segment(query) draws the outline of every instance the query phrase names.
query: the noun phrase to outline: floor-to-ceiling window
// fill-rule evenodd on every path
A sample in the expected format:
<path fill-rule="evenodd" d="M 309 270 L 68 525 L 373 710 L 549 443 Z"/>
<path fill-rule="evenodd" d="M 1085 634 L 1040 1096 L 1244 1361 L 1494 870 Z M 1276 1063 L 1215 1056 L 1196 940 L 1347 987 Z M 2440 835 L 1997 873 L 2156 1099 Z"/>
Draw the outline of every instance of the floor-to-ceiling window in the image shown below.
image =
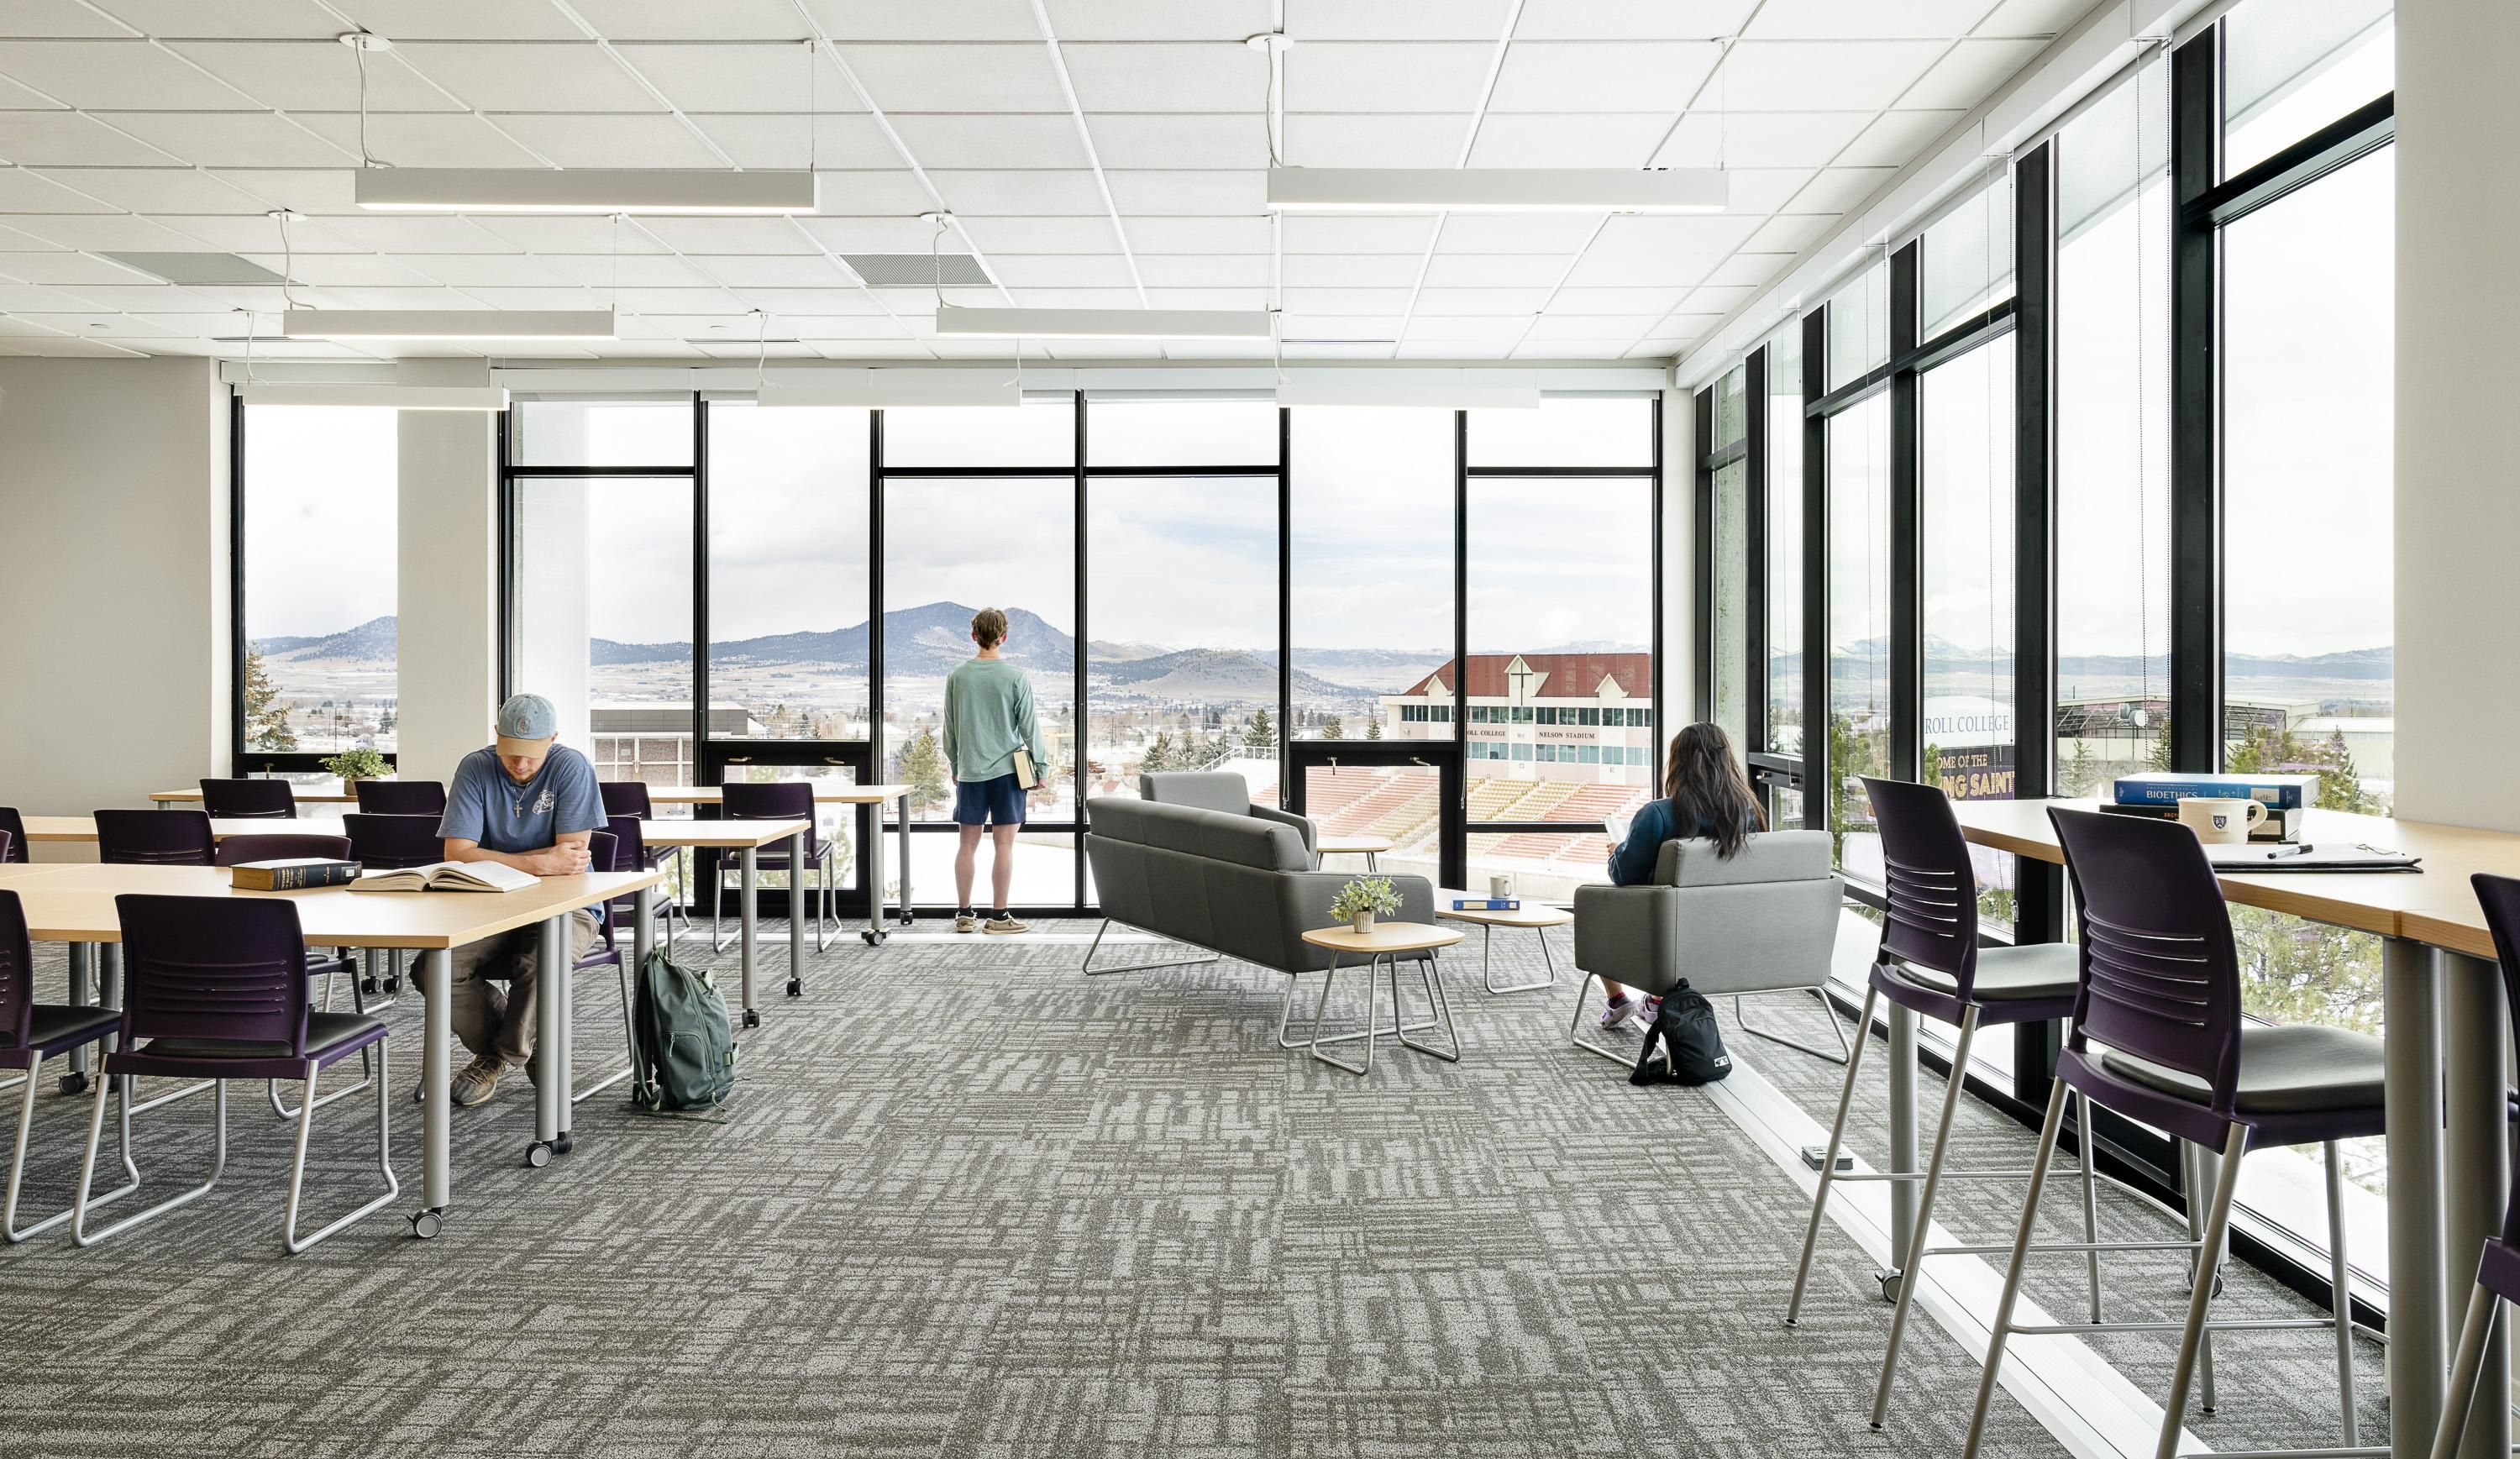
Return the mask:
<path fill-rule="evenodd" d="M 243 527 L 239 577 L 244 652 L 237 680 L 239 773 L 274 772 L 323 777 L 314 761 L 351 749 L 395 750 L 397 707 L 397 413 L 391 409 L 256 405 L 240 408 L 244 471 L 239 504 Z"/>
<path fill-rule="evenodd" d="M 1791 326 L 1771 336 L 1765 346 L 1766 411 L 1764 480 L 1751 483 L 1750 490 L 1764 493 L 1765 663 L 1753 671 L 1763 677 L 1766 699 L 1763 739 L 1748 750 L 1798 760 L 1803 751 L 1805 650 L 1803 393 L 1802 330 Z M 1797 785 L 1779 783 L 1770 793 L 1772 822 L 1782 827 L 1804 823 L 1804 793 Z"/>
<path fill-rule="evenodd" d="M 1838 860 L 1852 877 L 1878 886 L 1882 872 L 1879 846 L 1862 777 L 1890 775 L 1892 687 L 1890 509 L 1891 403 L 1887 392 L 1876 392 L 1829 418 L 1827 424 L 1829 609 L 1824 641 L 1828 656 L 1828 823 L 1837 836 Z"/>
<path fill-rule="evenodd" d="M 1749 671 L 1747 661 L 1749 547 L 1746 368 L 1737 368 L 1721 376 L 1710 389 L 1706 418 L 1711 426 L 1704 456 L 1710 493 L 1707 548 L 1701 557 L 1709 576 L 1706 599 L 1714 638 L 1709 662 L 1709 718 L 1726 730 L 1737 745 L 1745 741 L 1748 720 Z"/>

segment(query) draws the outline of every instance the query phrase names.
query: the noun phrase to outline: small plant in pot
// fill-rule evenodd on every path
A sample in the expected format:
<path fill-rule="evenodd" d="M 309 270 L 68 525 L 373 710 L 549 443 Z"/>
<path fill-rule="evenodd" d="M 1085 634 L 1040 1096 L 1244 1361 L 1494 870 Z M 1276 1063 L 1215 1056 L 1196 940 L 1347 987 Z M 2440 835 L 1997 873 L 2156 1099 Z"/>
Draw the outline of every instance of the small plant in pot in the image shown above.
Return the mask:
<path fill-rule="evenodd" d="M 1372 932 L 1378 914 L 1395 914 L 1401 909 L 1401 899 L 1388 878 L 1380 877 L 1350 878 L 1339 890 L 1329 907 L 1330 916 L 1349 923 L 1360 934 Z"/>
<path fill-rule="evenodd" d="M 367 778 L 382 778 L 391 772 L 380 752 L 373 749 L 361 748 L 346 751 L 322 761 L 325 770 L 337 775 L 347 785 Z"/>

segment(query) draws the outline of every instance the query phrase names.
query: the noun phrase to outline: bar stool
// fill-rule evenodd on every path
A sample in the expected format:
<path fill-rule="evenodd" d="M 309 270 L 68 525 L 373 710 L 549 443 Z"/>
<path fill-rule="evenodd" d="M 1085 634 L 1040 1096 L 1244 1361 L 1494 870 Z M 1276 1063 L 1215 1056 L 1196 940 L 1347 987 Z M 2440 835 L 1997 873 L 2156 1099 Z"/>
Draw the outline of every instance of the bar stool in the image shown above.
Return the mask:
<path fill-rule="evenodd" d="M 1835 1181 L 1922 1182 L 1912 1239 L 1899 1266 L 1897 1303 L 1869 1421 L 1877 1430 L 1883 1423 L 1923 1259 L 1990 1248 L 1929 1248 L 1926 1243 L 1941 1180 L 2019 1178 L 2030 1172 L 2015 1171 L 1945 1172 L 1945 1155 L 1975 1035 L 1980 1028 L 2061 1019 L 2073 1010 L 2076 951 L 2070 943 L 1982 948 L 1977 937 L 1977 888 L 1968 847 L 1945 793 L 1938 786 L 1866 777 L 1867 789 L 1884 846 L 1886 906 L 1880 950 L 1873 963 L 1808 1223 L 1785 1324 L 1796 1326 L 1827 1198 Z M 1837 1174 L 1835 1168 L 1876 1001 L 1957 1024 L 1959 1029 L 1931 1154 L 1925 1171 Z M 2087 1242 L 2096 1240 L 2096 1194 L 2087 1141 L 2082 1154 Z M 2100 1303 L 2096 1253 L 2091 1260 L 2091 1304 L 2096 1321 Z M 2080 1129 L 2090 1129 L 2088 1105 Z"/>
<path fill-rule="evenodd" d="M 2432 1452 L 2436 1459 L 2450 1459 L 2463 1441 L 2477 1391 L 2484 1355 L 2505 1301 L 2520 1301 L 2520 1175 L 2516 1175 L 2501 1234 L 2483 1245 L 2476 1279 L 2464 1319 Z M 2476 872 L 2470 879 L 2492 934 L 2515 1029 L 2520 1029 L 2520 879 Z"/>
<path fill-rule="evenodd" d="M 2057 1070 L 1991 1338 L 1964 1453 L 1976 1459 L 2009 1334 L 2179 1330 L 2182 1341 L 2156 1449 L 2157 1459 L 2174 1459 L 2200 1348 L 2210 1330 L 2333 1328 L 2344 1447 L 2293 1452 L 2323 1454 L 2386 1451 L 2357 1448 L 2348 1276 L 2337 1141 L 2384 1134 L 2382 1041 L 2370 1036 L 2331 1027 L 2250 1025 L 2241 1014 L 2236 955 L 2221 886 L 2194 833 L 2178 823 L 2050 809 L 2083 917 L 2082 964 L 2071 1028 Z M 2252 1147 L 2319 1143 L 2325 1148 L 2332 1289 L 2328 1318 L 2207 1321 L 2216 1283 L 2200 1273 L 2190 1284 L 2185 1321 L 2016 1325 L 2012 1320 L 2025 1260 L 2032 1252 L 2099 1250 L 2098 1244 L 2033 1246 L 2035 1216 L 2068 1098 L 2072 1093 L 2206 1149 L 2221 1149 L 2222 1163 L 2200 1240 L 2190 1243 L 2111 1243 L 2105 1250 L 2191 1250 L 2203 1269 L 2224 1246 L 2242 1160 Z"/>

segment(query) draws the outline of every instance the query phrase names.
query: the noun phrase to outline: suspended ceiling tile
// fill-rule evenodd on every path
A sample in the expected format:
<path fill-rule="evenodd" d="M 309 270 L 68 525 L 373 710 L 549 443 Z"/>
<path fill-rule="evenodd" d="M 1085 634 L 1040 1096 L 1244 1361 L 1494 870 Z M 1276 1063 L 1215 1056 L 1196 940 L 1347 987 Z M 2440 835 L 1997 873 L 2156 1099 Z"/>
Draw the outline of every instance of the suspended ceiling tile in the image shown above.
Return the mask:
<path fill-rule="evenodd" d="M 1089 167 L 1091 161 L 1072 113 L 902 113 L 889 118 L 915 161 L 927 169 L 1073 169 Z"/>
<path fill-rule="evenodd" d="M 1059 253 L 1098 253 L 1117 250 L 1117 238 L 1108 217 L 1034 216 L 977 217 L 958 221 L 961 233 L 967 234 L 972 243 L 993 255 L 1000 252 Z M 925 251 L 927 225 L 911 220 L 917 232 L 917 249 Z M 896 251 L 893 247 L 870 251 Z"/>
<path fill-rule="evenodd" d="M 1391 253 L 1346 254 L 1286 254 L 1282 261 L 1281 280 L 1285 286 L 1362 288 L 1384 287 L 1411 288 L 1417 285 L 1423 263 L 1423 255 Z"/>
<path fill-rule="evenodd" d="M 686 254 L 814 254 L 821 252 L 821 244 L 793 219 L 783 217 L 732 217 L 659 216 L 641 220 L 644 227 L 666 245 Z"/>
<path fill-rule="evenodd" d="M 1418 316 L 1505 316 L 1527 322 L 1549 302 L 1551 290 L 1547 287 L 1518 288 L 1442 288 L 1429 287 L 1419 289 L 1413 312 Z"/>
<path fill-rule="evenodd" d="M 1265 209 L 1265 174 L 1256 170 L 1130 170 L 1106 169 L 1105 174 L 1113 201 L 1123 213 L 1192 215 L 1204 213 L 1241 215 L 1260 221 Z"/>
<path fill-rule="evenodd" d="M 1091 170 L 964 170 L 934 169 L 927 175 L 957 216 L 1061 215 L 1107 215 L 1109 209 Z"/>
<path fill-rule="evenodd" d="M 1263 55 L 1237 41 L 1220 43 L 1066 43 L 1060 49 L 1080 106 L 1088 111 L 1167 112 L 1258 111 L 1267 106 L 1269 67 Z"/>
<path fill-rule="evenodd" d="M 1193 40 L 1238 41 L 1245 36 L 1270 30 L 1273 24 L 1273 0 L 1201 0 L 1195 4 L 1184 4 L 1179 0 L 1045 0 L 1053 30 L 1063 41 L 1123 40 Z"/>
<path fill-rule="evenodd" d="M 1551 39 L 1619 40 L 1673 39 L 1705 40 L 1737 34 L 1759 0 L 1694 0 L 1687 5 L 1668 0 L 1525 0 L 1514 31 L 1517 41 Z"/>
<path fill-rule="evenodd" d="M 106 112 L 112 123 L 188 164 L 220 168 L 341 168 L 355 164 L 357 155 L 288 117 L 269 112 L 223 111 L 215 112 Z"/>
<path fill-rule="evenodd" d="M 1948 39 L 1965 34 L 1994 8 L 1995 0 L 1900 0 L 1894 5 L 1875 0 L 1767 0 L 1741 34 L 1758 40 L 1805 40 L 1835 41 L 1882 38 Z"/>
<path fill-rule="evenodd" d="M 1458 165 L 1471 127 L 1472 116 L 1467 111 L 1442 113 L 1350 113 L 1289 112 L 1284 119 L 1284 157 L 1289 165 L 1410 168 L 1448 168 Z"/>
<path fill-rule="evenodd" d="M 542 165 L 536 155 L 482 117 L 462 113 L 399 113 L 369 116 L 366 126 L 366 155 L 382 163 L 410 167 L 526 167 Z M 360 151 L 358 118 L 338 113 L 299 113 L 296 118 L 356 157 Z"/>
<path fill-rule="evenodd" d="M 1269 163 L 1267 120 L 1257 113 L 1192 113 L 1139 114 L 1097 112 L 1088 115 L 1088 126 L 1102 166 L 1126 169 L 1194 169 L 1262 167 Z"/>
<path fill-rule="evenodd" d="M 829 55 L 797 42 L 696 44 L 629 44 L 614 48 L 619 61 L 663 95 L 673 107 L 688 111 L 743 111 L 785 113 L 800 130 L 806 113 L 861 113 L 865 110 Z"/>
<path fill-rule="evenodd" d="M 1405 44 L 1326 42 L 1291 47 L 1283 66 L 1284 108 L 1291 111 L 1361 112 L 1386 111 L 1467 112 L 1477 106 L 1495 49 L 1493 43 L 1438 42 Z"/>
<path fill-rule="evenodd" d="M 1469 160 L 1472 167 L 1526 168 L 1591 167 L 1637 168 L 1644 166 L 1675 124 L 1678 111 L 1655 112 L 1604 112 L 1594 114 L 1533 113 L 1502 114 L 1491 111 L 1482 119 Z"/>
<path fill-rule="evenodd" d="M 43 169 L 42 175 L 66 187 L 130 211 L 157 214 L 193 213 L 262 213 L 271 205 L 206 172 L 184 168 L 70 168 Z"/>
<path fill-rule="evenodd" d="M 1847 111 L 1722 113 L 1700 111 L 1684 116 L 1650 165 L 1661 167 L 1702 167 L 1718 165 L 1749 167 L 1817 167 L 1830 164 L 1872 120 L 1875 112 Z"/>
<path fill-rule="evenodd" d="M 1319 253 L 1362 254 L 1372 253 L 1422 255 L 1435 236 L 1436 217 L 1429 215 L 1359 215 L 1353 216 L 1289 214 L 1280 223 L 1283 251 L 1289 255 Z"/>
<path fill-rule="evenodd" d="M 253 107 L 253 99 L 144 40 L 0 40 L 0 72 L 65 105 L 87 110 L 228 110 Z"/>
<path fill-rule="evenodd" d="M 886 111 L 1058 111 L 1068 107 L 1044 44 L 922 45 L 843 44 L 841 52 L 877 106 Z"/>
<path fill-rule="evenodd" d="M 583 33 L 554 5 L 521 0 L 331 0 L 364 28 L 397 40 L 436 39 L 564 40 L 581 38 Z"/>
<path fill-rule="evenodd" d="M 1680 111 L 1713 69 L 1722 48 L 1710 41 L 1523 41 L 1508 48 L 1488 105 L 1492 112 Z"/>
<path fill-rule="evenodd" d="M 1571 254 L 1593 237 L 1601 220 L 1597 215 L 1533 213 L 1525 214 L 1454 214 L 1444 218 L 1438 251 L 1475 254 L 1531 253 Z"/>
<path fill-rule="evenodd" d="M 22 165 L 160 166 L 193 159 L 170 154 L 97 118 L 74 111 L 0 111 L 0 160 Z"/>
<path fill-rule="evenodd" d="M 1891 111 L 1869 123 L 1835 159 L 1843 165 L 1899 167 L 1924 153 L 1929 146 L 1950 131 L 1966 113 L 1960 110 L 1937 111 Z"/>
<path fill-rule="evenodd" d="M 361 104 L 358 54 L 336 43 L 204 40 L 169 41 L 168 49 L 239 89 L 260 106 L 292 111 L 355 111 Z M 365 105 L 371 113 L 417 111 L 460 111 L 461 104 L 413 72 L 410 66 L 377 56 L 367 66 Z M 232 100 L 218 106 L 249 105 Z"/>
<path fill-rule="evenodd" d="M 1041 32 L 1029 0 L 954 0 L 949 4 L 905 4 L 898 0 L 803 0 L 806 8 L 830 35 L 856 40 L 944 41 L 1041 40 Z"/>
<path fill-rule="evenodd" d="M 475 110 L 498 111 L 632 111 L 656 109 L 655 99 L 600 46 L 584 40 L 572 43 L 519 43 L 491 45 L 455 43 L 400 43 L 391 54 Z"/>
<path fill-rule="evenodd" d="M 1914 86 L 1897 100 L 1901 107 L 1914 109 L 1965 109 L 1977 107 L 2046 48 L 2045 39 L 1963 39 L 1934 65 Z"/>
<path fill-rule="evenodd" d="M 1826 42 L 1768 42 L 1744 40 L 1733 47 L 1716 85 L 1721 106 L 1736 110 L 1810 111 L 1824 109 L 1877 109 L 1889 106 L 1940 57 L 1946 46 L 1931 40 L 1892 40 Z"/>
<path fill-rule="evenodd" d="M 804 40 L 810 31 L 790 0 L 709 0 L 703 8 L 685 0 L 571 0 L 574 9 L 603 36 L 613 41 L 675 40 Z"/>
<path fill-rule="evenodd" d="M 1203 252 L 1236 253 L 1265 252 L 1270 249 L 1271 224 L 1265 216 L 1186 216 L 1134 213 L 1124 205 L 1122 223 L 1133 249 L 1154 252 Z"/>
<path fill-rule="evenodd" d="M 748 168 L 799 168 L 811 163 L 826 172 L 849 169 L 878 170 L 899 168 L 905 161 L 901 151 L 869 113 L 822 114 L 809 133 L 803 116 L 778 113 L 687 112 L 688 118 L 738 166 Z"/>
<path fill-rule="evenodd" d="M 1270 282 L 1270 258 L 1266 255 L 1194 255 L 1139 253 L 1135 258 L 1140 277 L 1150 289 L 1191 288 L 1265 288 Z"/>
<path fill-rule="evenodd" d="M 1497 39 L 1503 34 L 1508 10 L 1506 0 L 1285 0 L 1286 31 L 1300 42 L 1332 40 Z"/>
<path fill-rule="evenodd" d="M 1572 252 L 1553 254 L 1466 254 L 1439 250 L 1427 263 L 1423 284 L 1429 287 L 1553 287 L 1567 270 Z"/>
<path fill-rule="evenodd" d="M 684 121 L 665 113 L 608 114 L 540 113 L 508 113 L 492 117 L 493 123 L 525 147 L 562 167 L 597 168 L 618 166 L 624 158 L 636 158 L 641 167 L 712 169 L 726 167 L 727 161 Z"/>

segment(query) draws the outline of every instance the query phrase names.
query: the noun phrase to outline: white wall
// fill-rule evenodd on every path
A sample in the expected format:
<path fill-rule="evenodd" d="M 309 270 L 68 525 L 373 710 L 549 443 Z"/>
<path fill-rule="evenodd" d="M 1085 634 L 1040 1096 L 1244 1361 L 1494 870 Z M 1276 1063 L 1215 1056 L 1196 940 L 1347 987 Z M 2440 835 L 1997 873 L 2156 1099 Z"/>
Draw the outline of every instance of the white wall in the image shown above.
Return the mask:
<path fill-rule="evenodd" d="M 148 793 L 231 771 L 229 390 L 217 381 L 215 362 L 199 359 L 0 359 L 0 538 L 9 548 L 0 567 L 0 801 L 29 814 L 81 814 L 98 808 L 146 806 Z"/>
<path fill-rule="evenodd" d="M 487 412 L 400 412 L 399 438 L 398 769 L 412 778 L 449 780 L 461 757 L 491 742 L 497 703 L 498 637 L 496 419 Z M 401 376 L 408 383 L 486 384 L 486 361 L 405 361 Z"/>
<path fill-rule="evenodd" d="M 2520 832 L 2520 778 L 2509 771 L 2512 737 L 2520 732 L 2520 674 L 2514 674 L 2520 620 L 2520 9 L 2506 0 L 2406 0 L 2397 11 L 2397 325 L 2395 360 L 2396 810 L 2401 817 Z"/>

